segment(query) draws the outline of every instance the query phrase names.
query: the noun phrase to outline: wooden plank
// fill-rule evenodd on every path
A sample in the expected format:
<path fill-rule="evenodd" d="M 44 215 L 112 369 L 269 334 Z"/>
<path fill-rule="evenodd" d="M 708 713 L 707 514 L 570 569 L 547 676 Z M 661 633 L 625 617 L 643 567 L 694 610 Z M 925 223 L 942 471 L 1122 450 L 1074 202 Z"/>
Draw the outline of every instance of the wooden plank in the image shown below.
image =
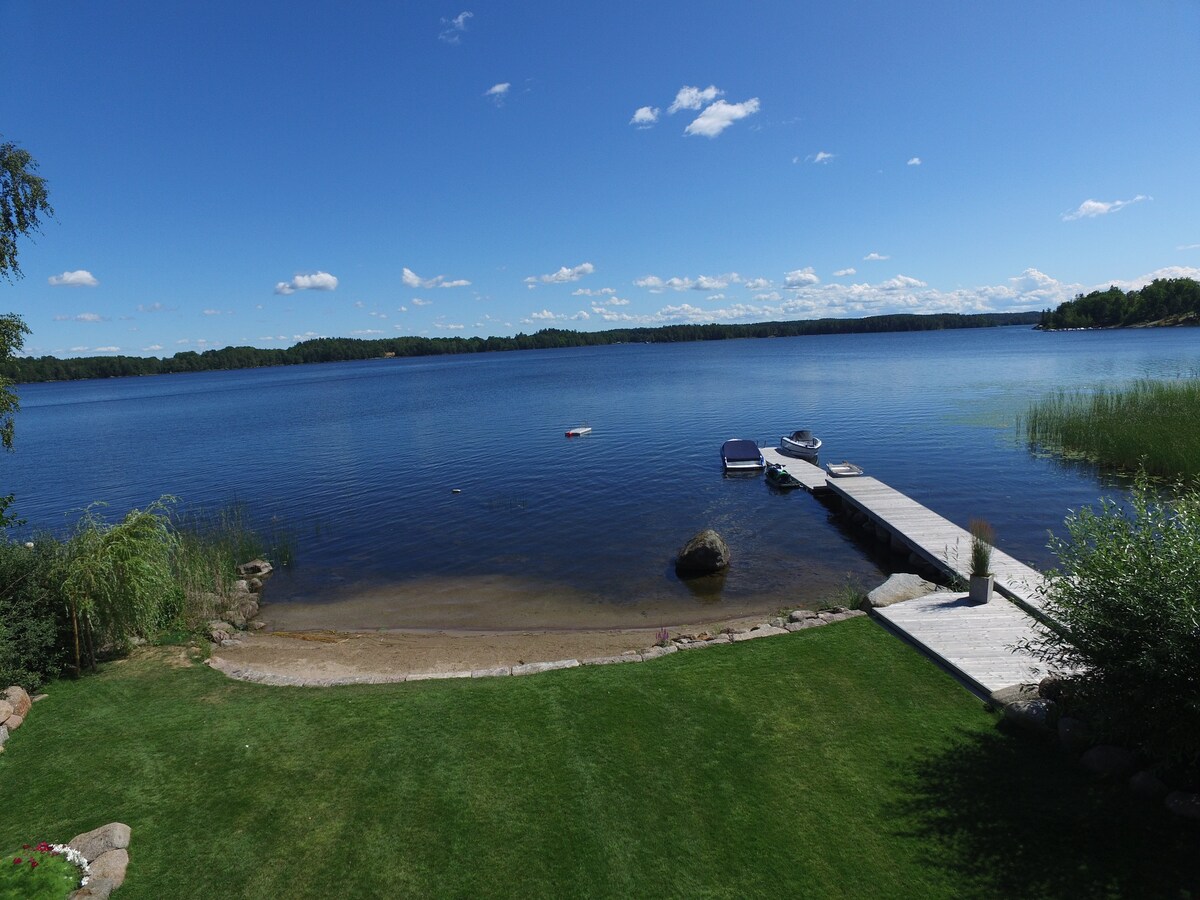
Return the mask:
<path fill-rule="evenodd" d="M 812 493 L 820 493 L 827 490 L 827 476 L 823 469 L 804 460 L 786 455 L 774 448 L 759 447 L 767 463 L 775 463 L 783 466 Z"/>

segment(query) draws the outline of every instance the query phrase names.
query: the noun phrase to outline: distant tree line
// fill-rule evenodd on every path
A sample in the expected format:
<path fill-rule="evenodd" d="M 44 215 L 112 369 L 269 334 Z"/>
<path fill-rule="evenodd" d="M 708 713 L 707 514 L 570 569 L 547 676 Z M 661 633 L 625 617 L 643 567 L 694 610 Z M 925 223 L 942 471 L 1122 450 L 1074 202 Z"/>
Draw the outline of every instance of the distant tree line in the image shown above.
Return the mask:
<path fill-rule="evenodd" d="M 1046 330 L 1077 328 L 1124 327 L 1143 325 L 1170 325 L 1200 323 L 1200 282 L 1190 278 L 1156 279 L 1140 290 L 1124 291 L 1114 286 L 1104 291 L 1095 291 L 1060 304 L 1055 311 L 1045 310 L 1038 326 Z"/>
<path fill-rule="evenodd" d="M 197 352 L 185 351 L 166 358 L 126 356 L 83 357 L 62 359 L 51 356 L 14 358 L 0 363 L 0 376 L 22 383 L 235 369 L 394 357 L 408 357 L 606 345 L 624 343 L 666 343 L 844 333 L 920 331 L 1035 324 L 1040 320 L 1037 312 L 979 314 L 890 315 L 853 319 L 829 319 L 741 324 L 672 325 L 587 332 L 550 328 L 531 334 L 519 333 L 511 337 L 430 338 L 410 336 L 378 339 L 322 338 L 307 340 L 285 349 L 234 347 Z"/>

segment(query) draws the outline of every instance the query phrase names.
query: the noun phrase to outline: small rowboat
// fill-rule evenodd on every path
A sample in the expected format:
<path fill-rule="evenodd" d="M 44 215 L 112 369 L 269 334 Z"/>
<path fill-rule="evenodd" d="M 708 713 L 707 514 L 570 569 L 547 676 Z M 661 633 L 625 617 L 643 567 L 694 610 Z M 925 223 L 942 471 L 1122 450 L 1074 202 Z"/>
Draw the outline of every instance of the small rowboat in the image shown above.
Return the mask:
<path fill-rule="evenodd" d="M 780 447 L 781 452 L 809 461 L 815 461 L 822 445 L 821 439 L 814 437 L 811 431 L 806 429 L 794 431 L 791 435 L 781 436 Z"/>
<path fill-rule="evenodd" d="M 564 433 L 568 437 L 582 436 L 591 433 L 592 429 L 590 426 L 582 425 L 575 428 L 569 429 Z"/>
<path fill-rule="evenodd" d="M 826 468 L 830 475 L 836 477 L 851 477 L 863 475 L 863 469 L 858 465 L 845 461 L 838 463 L 827 463 Z"/>

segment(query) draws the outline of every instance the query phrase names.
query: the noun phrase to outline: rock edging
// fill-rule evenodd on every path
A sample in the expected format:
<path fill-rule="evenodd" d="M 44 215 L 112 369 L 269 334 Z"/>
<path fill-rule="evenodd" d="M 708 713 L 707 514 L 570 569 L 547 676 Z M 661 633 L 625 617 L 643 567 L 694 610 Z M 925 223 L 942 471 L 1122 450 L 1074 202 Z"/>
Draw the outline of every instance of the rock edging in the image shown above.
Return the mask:
<path fill-rule="evenodd" d="M 131 836 L 130 826 L 117 822 L 113 822 L 88 832 L 77 835 L 68 842 L 66 846 L 82 856 L 85 861 L 83 868 L 84 874 L 82 886 L 68 896 L 68 900 L 104 900 L 124 883 L 129 860 L 128 848 Z"/>
<path fill-rule="evenodd" d="M 41 699 L 44 695 L 33 698 L 19 685 L 11 685 L 0 693 L 0 753 L 11 735 L 23 724 L 31 709 L 33 702 L 37 699 Z"/>
<path fill-rule="evenodd" d="M 750 626 L 728 629 L 716 634 L 684 634 L 654 646 L 613 656 L 534 662 L 466 670 L 455 670 L 414 673 L 372 673 L 324 678 L 307 678 L 263 671 L 247 666 L 240 666 L 219 658 L 210 657 L 205 664 L 236 680 L 275 686 L 324 687 L 360 684 L 384 684 L 446 679 L 523 676 L 576 667 L 641 662 L 656 659 L 679 651 L 701 649 L 786 634 L 866 615 L 863 611 L 839 606 L 820 611 L 794 610 L 786 618 L 780 617 Z"/>

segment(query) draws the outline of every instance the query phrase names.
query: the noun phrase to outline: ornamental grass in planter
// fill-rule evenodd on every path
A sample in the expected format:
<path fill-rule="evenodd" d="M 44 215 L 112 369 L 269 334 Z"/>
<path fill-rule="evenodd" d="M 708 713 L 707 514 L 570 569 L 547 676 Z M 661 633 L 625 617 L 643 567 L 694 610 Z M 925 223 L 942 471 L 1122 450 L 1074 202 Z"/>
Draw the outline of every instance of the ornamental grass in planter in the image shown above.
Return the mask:
<path fill-rule="evenodd" d="M 970 521 L 969 526 L 971 537 L 971 561 L 969 598 L 972 603 L 987 603 L 991 600 L 994 584 L 994 576 L 991 570 L 991 560 L 995 536 L 994 530 L 988 522 L 982 519 L 977 518 Z"/>

